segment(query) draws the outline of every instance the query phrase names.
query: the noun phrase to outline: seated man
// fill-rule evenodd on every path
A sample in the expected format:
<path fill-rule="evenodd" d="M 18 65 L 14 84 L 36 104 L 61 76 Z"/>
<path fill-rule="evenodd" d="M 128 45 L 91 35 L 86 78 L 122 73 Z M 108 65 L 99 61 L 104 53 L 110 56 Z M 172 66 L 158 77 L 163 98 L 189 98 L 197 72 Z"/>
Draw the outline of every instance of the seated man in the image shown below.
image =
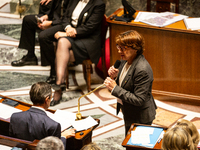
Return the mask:
<path fill-rule="evenodd" d="M 35 38 L 36 32 L 39 32 L 39 40 L 41 56 L 41 65 L 44 66 L 50 65 L 50 62 L 55 61 L 55 57 L 53 41 L 51 41 L 48 45 L 48 47 L 44 46 L 42 42 L 41 43 L 41 38 L 45 38 L 50 37 L 54 38 L 54 34 L 58 31 L 62 30 L 61 19 L 62 13 L 64 13 L 65 9 L 61 9 L 62 0 L 41 0 L 40 4 L 40 8 L 38 16 L 38 19 L 36 19 L 35 15 L 26 15 L 23 19 L 21 33 L 21 35 L 18 48 L 25 49 L 28 51 L 27 55 L 23 56 L 20 60 L 16 60 L 11 63 L 12 66 L 17 66 L 17 67 L 21 66 L 30 65 L 38 65 L 38 60 L 36 56 L 35 55 Z M 51 71 L 50 76 L 47 80 L 47 83 L 52 84 L 55 82 L 55 77 L 56 75 L 54 67 Z M 64 0 L 63 7 L 64 8 L 66 8 L 69 0 Z M 42 49 L 47 49 L 48 53 L 48 57 L 44 54 Z"/>
<path fill-rule="evenodd" d="M 75 129 L 70 129 L 65 131 L 61 133 L 61 125 L 47 116 L 46 111 L 50 105 L 51 100 L 52 96 L 52 91 L 51 87 L 48 83 L 44 82 L 40 82 L 33 84 L 30 91 L 30 98 L 33 103 L 33 105 L 29 110 L 22 112 L 17 113 L 13 113 L 10 119 L 10 121 L 9 132 L 10 136 L 21 139 L 30 141 L 34 141 L 35 139 L 40 140 L 48 136 L 55 136 L 59 138 L 63 141 L 64 145 L 66 145 L 66 139 L 64 138 L 68 138 L 74 136 L 75 136 Z"/>

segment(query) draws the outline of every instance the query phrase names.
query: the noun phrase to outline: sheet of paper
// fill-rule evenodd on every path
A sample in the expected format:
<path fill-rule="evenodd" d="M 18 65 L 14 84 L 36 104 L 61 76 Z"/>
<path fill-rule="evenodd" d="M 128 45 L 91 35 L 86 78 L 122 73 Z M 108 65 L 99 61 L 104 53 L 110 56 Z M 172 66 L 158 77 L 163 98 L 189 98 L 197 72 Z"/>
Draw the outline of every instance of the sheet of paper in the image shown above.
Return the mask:
<path fill-rule="evenodd" d="M 183 18 L 188 18 L 188 16 L 183 15 L 170 12 L 164 12 L 160 13 L 152 12 L 139 12 L 135 20 L 135 22 L 142 22 L 150 25 L 159 27 L 163 27 L 176 22 L 185 19 Z"/>
<path fill-rule="evenodd" d="M 146 144 L 150 143 L 150 139 L 149 134 L 144 134 L 146 133 L 143 134 L 138 132 L 132 131 L 131 132 L 131 141 L 133 144 L 137 144 L 144 143 L 142 144 L 146 143 Z"/>
<path fill-rule="evenodd" d="M 184 21 L 185 24 L 187 29 L 195 30 L 199 30 L 200 28 L 200 18 L 185 18 Z"/>
<path fill-rule="evenodd" d="M 61 131 L 65 130 L 66 129 L 72 125 L 72 122 L 74 122 L 76 118 L 76 114 L 74 113 L 69 112 L 64 110 L 59 110 L 58 108 L 54 114 L 50 112 L 46 111 L 48 116 L 55 121 L 59 123 L 60 123 L 61 127 Z"/>
<path fill-rule="evenodd" d="M 137 128 L 133 131 L 131 131 L 131 141 L 133 144 L 137 144 L 142 143 L 143 145 L 146 144 L 150 143 L 150 136 L 148 135 L 153 134 L 154 130 L 154 128 Z"/>
<path fill-rule="evenodd" d="M 54 115 L 59 116 L 61 116 L 66 119 L 72 120 L 72 121 L 76 120 L 76 113 L 74 113 L 64 110 L 57 109 L 55 113 L 54 114 Z"/>
<path fill-rule="evenodd" d="M 136 127 L 135 132 L 142 134 L 153 134 L 154 130 L 154 128 L 137 128 Z"/>
<path fill-rule="evenodd" d="M 13 113 L 20 112 L 23 110 L 20 110 L 11 106 L 5 105 L 7 104 L 0 103 L 0 117 L 4 119 L 9 119 Z"/>
<path fill-rule="evenodd" d="M 87 130 L 88 129 L 98 124 L 96 120 L 95 120 L 90 116 L 84 119 L 80 120 L 78 120 L 73 122 L 72 125 L 76 130 L 77 131 Z"/>

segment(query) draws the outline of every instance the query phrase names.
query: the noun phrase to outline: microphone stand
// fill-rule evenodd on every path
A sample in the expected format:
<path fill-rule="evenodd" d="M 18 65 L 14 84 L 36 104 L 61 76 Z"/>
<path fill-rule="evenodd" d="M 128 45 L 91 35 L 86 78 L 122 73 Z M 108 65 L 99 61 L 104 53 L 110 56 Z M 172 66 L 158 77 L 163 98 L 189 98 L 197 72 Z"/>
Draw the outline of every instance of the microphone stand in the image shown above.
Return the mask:
<path fill-rule="evenodd" d="M 81 120 L 82 118 L 82 116 L 80 112 L 80 99 L 83 97 L 92 93 L 98 89 L 104 86 L 104 84 L 103 84 L 99 86 L 92 91 L 88 92 L 90 93 L 85 94 L 80 97 L 79 96 L 78 103 L 78 113 L 76 115 L 76 120 Z"/>

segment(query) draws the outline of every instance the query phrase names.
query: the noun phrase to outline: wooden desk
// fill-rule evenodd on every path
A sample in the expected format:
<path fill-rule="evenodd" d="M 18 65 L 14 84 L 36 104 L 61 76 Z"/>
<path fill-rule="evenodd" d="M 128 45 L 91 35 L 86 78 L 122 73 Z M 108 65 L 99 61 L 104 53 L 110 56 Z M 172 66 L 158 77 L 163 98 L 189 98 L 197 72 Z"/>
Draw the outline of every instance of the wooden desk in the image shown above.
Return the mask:
<path fill-rule="evenodd" d="M 74 135 L 76 136 L 68 139 L 67 140 L 67 149 L 74 150 L 80 150 L 83 146 L 92 142 L 92 131 L 99 125 L 100 121 L 99 119 L 95 119 L 98 123 L 98 124 L 86 130 L 78 132 Z M 6 143 L 7 141 L 7 146 L 14 146 L 10 144 L 18 144 L 16 142 L 17 139 L 15 138 L 11 139 L 13 138 L 9 137 L 9 127 L 10 119 L 6 119 L 0 118 L 0 144 L 6 145 Z M 8 97 L 1 95 L 0 96 L 1 97 L 3 97 L 3 99 L 0 99 L 0 103 L 6 99 L 6 98 L 11 99 L 15 101 L 19 102 L 19 106 L 18 104 L 15 108 L 17 108 L 23 111 L 25 111 L 29 109 L 32 105 L 30 104 L 25 103 Z M 25 141 L 26 140 L 19 140 L 22 142 L 24 141 L 26 145 L 25 146 L 29 145 L 29 147 L 33 148 L 33 146 L 36 146 L 38 141 L 36 142 Z M 48 111 L 53 113 L 56 111 L 48 109 Z M 12 143 L 8 143 L 9 140 Z M 83 134 L 79 134 L 82 132 L 83 132 Z M 6 141 L 5 140 L 3 139 L 6 139 Z M 14 145 L 16 146 L 18 145 Z"/>
<path fill-rule="evenodd" d="M 123 147 L 126 147 L 126 150 L 145 150 L 143 149 L 150 150 L 157 150 L 161 149 L 162 141 L 162 140 L 158 143 L 157 141 L 156 145 L 153 147 L 155 148 L 150 148 L 138 146 L 131 145 L 127 145 L 127 143 L 131 137 L 131 131 L 134 131 L 135 130 L 137 126 L 150 126 L 150 125 L 139 124 L 135 124 L 133 123 L 130 128 L 127 135 L 124 140 L 122 144 Z M 168 130 L 167 129 L 167 127 L 155 126 L 151 126 L 152 127 L 163 128 L 164 131 Z"/>
<path fill-rule="evenodd" d="M 200 68 L 199 70 L 200 62 L 200 32 L 187 30 L 183 21 L 180 21 L 165 27 L 156 27 L 152 26 L 139 22 L 135 22 L 133 21 L 128 23 L 120 21 L 111 20 L 108 16 L 107 21 L 110 27 L 110 64 L 113 65 L 116 60 L 120 58 L 116 48 L 115 37 L 120 33 L 129 30 L 135 30 L 139 32 L 144 37 L 145 41 L 145 49 L 144 55 L 150 64 L 153 70 L 154 78 L 153 86 L 153 90 L 161 93 L 168 94 L 168 93 L 180 96 L 182 97 L 187 96 L 187 98 L 191 96 L 194 99 L 200 100 Z M 110 16 L 115 15 L 121 16 L 123 13 L 123 9 L 119 9 Z"/>

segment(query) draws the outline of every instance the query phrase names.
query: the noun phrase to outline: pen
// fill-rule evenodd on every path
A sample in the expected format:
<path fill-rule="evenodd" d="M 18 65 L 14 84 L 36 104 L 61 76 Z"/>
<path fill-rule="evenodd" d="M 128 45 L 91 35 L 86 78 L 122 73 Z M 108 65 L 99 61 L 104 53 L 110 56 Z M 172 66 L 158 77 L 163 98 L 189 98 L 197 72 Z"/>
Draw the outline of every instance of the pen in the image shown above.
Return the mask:
<path fill-rule="evenodd" d="M 159 142 L 163 139 L 161 138 L 159 138 L 158 143 L 161 143 Z"/>

